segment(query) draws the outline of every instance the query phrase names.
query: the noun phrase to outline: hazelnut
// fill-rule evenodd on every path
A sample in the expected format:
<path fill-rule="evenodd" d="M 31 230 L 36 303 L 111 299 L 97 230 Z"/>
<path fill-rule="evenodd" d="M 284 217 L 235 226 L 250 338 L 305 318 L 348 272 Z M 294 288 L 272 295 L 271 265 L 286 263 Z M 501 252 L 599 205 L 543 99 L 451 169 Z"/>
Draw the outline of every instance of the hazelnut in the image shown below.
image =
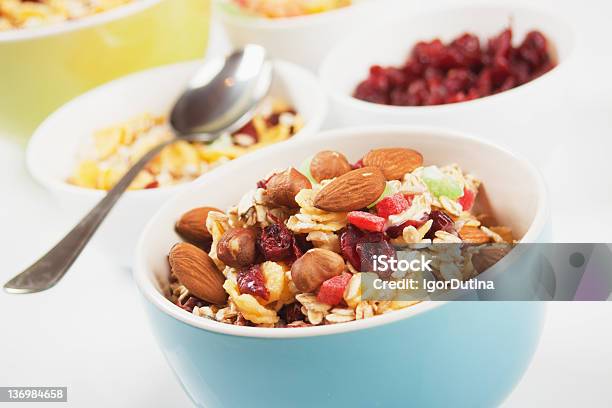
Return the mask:
<path fill-rule="evenodd" d="M 295 169 L 290 167 L 289 169 L 281 173 L 276 174 L 269 179 L 266 185 L 266 196 L 269 202 L 275 205 L 292 208 L 299 208 L 299 206 L 295 200 L 295 196 L 303 189 L 308 189 L 312 188 L 312 185 L 308 178 Z"/>
<path fill-rule="evenodd" d="M 313 157 L 310 164 L 310 171 L 312 176 L 317 182 L 321 182 L 323 180 L 329 180 L 340 176 L 351 171 L 352 167 L 344 155 L 335 151 L 322 151 Z"/>
<path fill-rule="evenodd" d="M 256 262 L 257 254 L 257 230 L 254 228 L 237 228 L 226 231 L 217 244 L 217 255 L 219 259 L 228 266 L 236 268 L 252 265 Z"/>
<path fill-rule="evenodd" d="M 331 251 L 324 249 L 315 248 L 310 250 L 294 262 L 291 269 L 291 277 L 297 289 L 302 292 L 313 293 L 325 281 L 333 277 L 341 274 L 345 269 L 345 263 L 343 257 Z"/>
<path fill-rule="evenodd" d="M 211 235 L 206 226 L 206 222 L 209 212 L 214 211 L 222 212 L 221 210 L 211 207 L 199 207 L 191 210 L 182 215 L 182 216 L 176 224 L 175 227 L 176 232 L 185 240 L 193 244 L 198 245 L 204 244 L 211 241 L 212 239 Z"/>

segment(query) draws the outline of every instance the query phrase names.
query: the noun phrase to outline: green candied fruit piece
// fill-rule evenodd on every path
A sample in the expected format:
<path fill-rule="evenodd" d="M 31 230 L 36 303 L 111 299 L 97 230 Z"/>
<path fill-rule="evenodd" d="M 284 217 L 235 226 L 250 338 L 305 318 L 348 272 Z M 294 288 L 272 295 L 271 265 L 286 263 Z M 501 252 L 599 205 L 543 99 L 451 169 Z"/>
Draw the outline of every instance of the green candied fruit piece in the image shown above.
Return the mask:
<path fill-rule="evenodd" d="M 436 166 L 431 166 L 424 169 L 421 177 L 427 186 L 430 192 L 437 197 L 445 196 L 452 200 L 455 200 L 459 198 L 463 195 L 463 189 L 462 185 L 451 177 L 445 174 Z"/>
<path fill-rule="evenodd" d="M 311 168 L 311 163 L 314 156 L 311 156 L 302 162 L 302 163 L 299 168 L 298 171 L 308 178 L 311 183 L 313 186 L 319 184 L 314 178 L 311 173 L 310 166 Z"/>
<path fill-rule="evenodd" d="M 374 202 L 366 207 L 370 209 L 374 207 L 381 201 L 385 198 L 391 195 L 393 195 L 393 190 L 389 182 L 387 182 L 384 190 L 380 197 Z"/>

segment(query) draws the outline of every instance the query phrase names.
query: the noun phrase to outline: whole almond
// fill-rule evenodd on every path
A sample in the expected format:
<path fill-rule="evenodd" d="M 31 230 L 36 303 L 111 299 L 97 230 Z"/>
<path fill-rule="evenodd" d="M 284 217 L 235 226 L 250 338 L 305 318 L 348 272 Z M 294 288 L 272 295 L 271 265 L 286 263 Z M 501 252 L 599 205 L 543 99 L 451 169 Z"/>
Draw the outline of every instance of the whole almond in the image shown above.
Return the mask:
<path fill-rule="evenodd" d="M 235 228 L 225 232 L 221 238 L 217 245 L 217 256 L 224 264 L 231 267 L 238 268 L 251 265 L 255 263 L 257 256 L 257 230 L 254 228 Z"/>
<path fill-rule="evenodd" d="M 511 245 L 503 245 L 488 246 L 481 248 L 478 253 L 473 254 L 471 260 L 475 270 L 480 274 L 494 265 L 498 262 L 511 251 Z"/>
<path fill-rule="evenodd" d="M 384 191 L 386 185 L 385 178 L 381 170 L 375 167 L 363 167 L 349 172 L 337 178 L 328 184 L 315 195 L 314 204 L 319 209 L 332 212 L 347 212 L 361 209 L 366 207 L 378 199 Z"/>
<path fill-rule="evenodd" d="M 171 269 L 181 283 L 195 296 L 208 302 L 220 305 L 225 303 L 227 295 L 223 287 L 225 279 L 223 275 L 217 268 L 214 262 L 207 253 L 192 244 L 186 243 L 179 243 L 172 248 L 169 255 L 169 261 Z"/>
<path fill-rule="evenodd" d="M 299 206 L 295 200 L 295 196 L 303 189 L 308 189 L 312 188 L 312 185 L 308 178 L 295 169 L 290 167 L 289 169 L 281 173 L 276 174 L 269 179 L 266 185 L 266 198 L 274 205 L 292 208 L 299 208 Z"/>
<path fill-rule="evenodd" d="M 301 257 L 294 262 L 291 269 L 291 278 L 297 289 L 302 292 L 309 293 L 313 292 L 325 281 L 344 272 L 345 268 L 345 263 L 343 257 L 329 250 L 315 248 L 308 251 Z"/>
<path fill-rule="evenodd" d="M 423 165 L 423 156 L 418 152 L 414 150 L 405 148 L 382 148 L 371 150 L 363 159 L 364 166 L 372 166 L 380 168 L 384 174 L 387 180 L 399 180 L 403 179 L 404 175 L 413 171 Z"/>
<path fill-rule="evenodd" d="M 463 241 L 467 243 L 481 245 L 479 244 L 484 244 L 490 242 L 490 237 L 485 233 L 478 227 L 464 226 L 459 232 L 459 236 Z"/>
<path fill-rule="evenodd" d="M 214 211 L 222 212 L 221 210 L 211 207 L 199 207 L 191 210 L 182 215 L 182 216 L 175 225 L 175 229 L 180 236 L 187 241 L 196 245 L 204 243 L 211 240 L 212 238 L 206 226 L 206 221 L 209 212 Z"/>
<path fill-rule="evenodd" d="M 329 180 L 340 176 L 352 170 L 352 167 L 344 155 L 335 151 L 321 151 L 312 158 L 310 165 L 310 171 L 312 176 L 317 182 L 321 182 L 323 180 Z"/>

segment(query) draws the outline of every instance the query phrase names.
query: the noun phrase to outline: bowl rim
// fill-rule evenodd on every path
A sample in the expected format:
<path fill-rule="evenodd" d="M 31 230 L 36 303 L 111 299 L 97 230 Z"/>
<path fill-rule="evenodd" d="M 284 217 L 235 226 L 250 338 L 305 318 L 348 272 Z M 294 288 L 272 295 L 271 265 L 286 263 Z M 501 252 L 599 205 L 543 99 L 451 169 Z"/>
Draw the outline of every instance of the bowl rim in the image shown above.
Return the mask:
<path fill-rule="evenodd" d="M 231 325 L 195 316 L 179 308 L 163 296 L 153 285 L 151 274 L 146 266 L 145 255 L 147 245 L 146 240 L 158 219 L 164 213 L 182 199 L 188 192 L 184 191 L 166 202 L 148 222 L 142 231 L 137 244 L 134 259 L 133 276 L 137 287 L 145 300 L 170 317 L 195 328 L 219 334 L 242 337 L 258 338 L 291 339 L 338 334 L 373 328 L 416 316 L 430 311 L 449 302 L 445 301 L 428 301 L 400 310 L 366 319 L 339 324 L 300 328 L 263 328 Z M 527 242 L 536 242 L 545 229 L 550 214 L 548 192 L 543 176 L 531 162 L 505 148 L 462 132 L 441 127 L 395 125 L 351 127 L 324 131 L 310 138 L 293 141 L 292 145 L 314 143 L 336 137 L 349 137 L 369 133 L 395 133 L 399 134 L 425 132 L 434 137 L 443 137 L 461 141 L 468 140 L 495 150 L 514 159 L 528 170 L 536 184 L 538 195 L 538 204 L 534 220 L 521 240 Z M 250 156 L 250 160 L 256 160 L 263 154 L 270 154 L 276 150 L 283 150 L 282 145 L 276 145 L 267 150 L 255 152 Z M 208 177 L 205 173 L 193 186 L 197 186 L 207 181 Z M 234 162 L 235 167 L 244 161 Z"/>
<path fill-rule="evenodd" d="M 322 86 L 332 99 L 358 110 L 381 114 L 404 115 L 411 113 L 422 113 L 441 114 L 459 109 L 493 101 L 520 93 L 548 79 L 552 76 L 558 76 L 563 71 L 575 54 L 576 34 L 571 24 L 564 18 L 553 12 L 537 7 L 506 3 L 494 4 L 477 3 L 443 8 L 438 8 L 414 15 L 402 16 L 396 16 L 390 21 L 380 22 L 368 29 L 373 30 L 384 25 L 396 24 L 402 21 L 410 21 L 416 18 L 431 17 L 441 13 L 447 13 L 477 9 L 505 9 L 542 14 L 562 25 L 567 32 L 571 33 L 567 46 L 567 55 L 558 60 L 555 67 L 538 77 L 524 84 L 499 93 L 461 102 L 427 106 L 399 106 L 378 104 L 361 100 L 343 92 L 333 85 L 331 80 L 332 60 L 339 51 L 353 43 L 354 39 L 350 37 L 346 37 L 333 47 L 320 64 L 317 73 Z"/>
<path fill-rule="evenodd" d="M 28 142 L 25 155 L 27 169 L 35 181 L 50 191 L 100 199 L 107 195 L 105 190 L 92 189 L 73 185 L 64 180 L 49 176 L 45 170 L 36 159 L 33 152 L 39 150 L 38 145 L 50 140 L 49 130 L 47 129 L 57 116 L 63 115 L 71 110 L 76 106 L 80 106 L 90 98 L 106 93 L 109 89 L 118 87 L 125 83 L 129 83 L 140 76 L 147 75 L 155 76 L 160 72 L 180 69 L 201 64 L 203 60 L 197 59 L 157 67 L 132 73 L 118 78 L 94 88 L 69 101 L 51 114 L 39 125 Z M 283 67 L 306 76 L 311 80 L 312 84 L 317 86 L 316 92 L 318 101 L 315 112 L 310 120 L 306 122 L 303 128 L 288 140 L 305 137 L 310 137 L 320 129 L 327 114 L 328 108 L 328 102 L 326 96 L 314 74 L 297 64 L 281 60 L 273 60 L 273 66 Z M 137 190 L 128 190 L 123 195 L 135 197 L 139 197 L 172 194 L 192 182 L 186 182 L 175 185 L 151 189 Z M 84 140 L 92 135 L 79 136 Z"/>
<path fill-rule="evenodd" d="M 131 3 L 125 4 L 104 12 L 76 19 L 72 21 L 63 21 L 44 26 L 8 30 L 4 32 L 0 32 L 0 44 L 37 39 L 67 33 L 78 30 L 84 29 L 127 17 L 151 7 L 165 0 L 138 0 Z"/>
<path fill-rule="evenodd" d="M 340 18 L 348 14 L 361 9 L 374 0 L 361 0 L 354 4 L 347 6 L 323 12 L 307 15 L 278 18 L 269 18 L 262 16 L 244 14 L 238 15 L 227 12 L 224 4 L 231 0 L 214 0 L 215 10 L 219 12 L 222 20 L 238 26 L 270 31 L 282 30 L 305 27 L 318 24 L 324 24 L 329 22 L 334 19 Z"/>

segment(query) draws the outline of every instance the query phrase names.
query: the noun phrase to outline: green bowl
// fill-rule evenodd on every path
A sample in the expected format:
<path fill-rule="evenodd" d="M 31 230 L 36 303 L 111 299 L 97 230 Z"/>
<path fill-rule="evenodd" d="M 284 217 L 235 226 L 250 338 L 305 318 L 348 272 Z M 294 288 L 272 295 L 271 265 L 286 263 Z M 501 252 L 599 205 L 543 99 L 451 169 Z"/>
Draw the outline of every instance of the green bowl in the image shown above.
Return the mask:
<path fill-rule="evenodd" d="M 9 134 L 25 141 L 40 122 L 49 114 L 67 101 L 93 87 L 128 73 L 163 64 L 203 57 L 206 51 L 210 16 L 210 0 L 138 0 L 133 3 L 101 14 L 70 22 L 38 28 L 0 32 L 0 133 Z"/>

